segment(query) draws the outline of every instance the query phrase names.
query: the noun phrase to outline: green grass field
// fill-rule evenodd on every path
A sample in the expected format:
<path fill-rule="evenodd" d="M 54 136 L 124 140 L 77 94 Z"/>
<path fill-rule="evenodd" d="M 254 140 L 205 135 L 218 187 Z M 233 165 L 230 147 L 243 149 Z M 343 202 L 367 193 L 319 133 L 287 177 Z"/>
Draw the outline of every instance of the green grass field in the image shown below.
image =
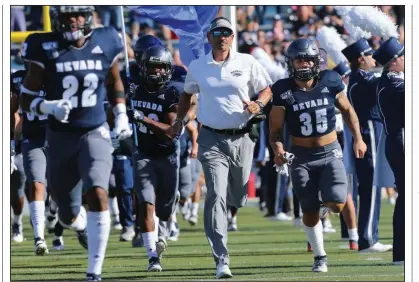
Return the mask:
<path fill-rule="evenodd" d="M 404 281 L 403 267 L 391 265 L 392 253 L 390 252 L 380 254 L 362 255 L 347 249 L 348 243 L 340 241 L 339 218 L 333 215 L 331 219 L 338 233 L 325 235 L 325 247 L 328 255 L 329 273 L 311 273 L 313 258 L 312 253 L 307 253 L 305 234 L 302 229 L 293 228 L 291 223 L 274 222 L 263 218 L 263 214 L 255 207 L 247 207 L 240 210 L 238 220 L 239 232 L 229 233 L 228 243 L 231 259 L 230 267 L 235 280 L 290 281 L 353 281 Z M 204 234 L 201 209 L 200 221 L 197 226 L 191 227 L 180 218 L 181 235 L 178 242 L 169 242 L 169 247 L 162 259 L 163 273 L 147 273 L 148 260 L 144 248 L 132 248 L 130 243 L 119 241 L 119 233 L 113 229 L 110 238 L 102 275 L 102 279 L 125 280 L 215 280 L 215 267 L 207 240 Z M 87 252 L 79 245 L 73 232 L 65 229 L 64 236 L 65 251 L 52 251 L 52 235 L 47 235 L 47 242 L 51 252 L 45 257 L 35 257 L 33 250 L 32 233 L 26 216 L 24 229 L 27 240 L 21 244 L 11 243 L 11 277 L 13 281 L 22 280 L 84 280 L 87 263 Z M 380 242 L 385 243 L 392 243 L 392 219 L 393 207 L 383 201 L 380 222 Z"/>

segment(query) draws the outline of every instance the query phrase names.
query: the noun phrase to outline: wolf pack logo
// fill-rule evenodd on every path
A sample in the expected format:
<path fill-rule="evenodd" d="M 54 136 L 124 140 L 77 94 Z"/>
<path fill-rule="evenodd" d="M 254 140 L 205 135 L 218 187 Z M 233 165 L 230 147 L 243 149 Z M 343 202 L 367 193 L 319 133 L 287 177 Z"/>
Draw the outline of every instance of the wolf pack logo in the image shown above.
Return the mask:
<path fill-rule="evenodd" d="M 243 72 L 240 70 L 235 70 L 231 72 L 232 75 L 236 77 L 238 77 L 242 76 Z"/>
<path fill-rule="evenodd" d="M 132 83 L 130 83 L 129 86 L 129 90 L 130 94 L 134 94 L 138 88 L 139 86 L 139 85 Z"/>
<path fill-rule="evenodd" d="M 280 95 L 281 99 L 286 100 L 290 105 L 294 103 L 295 101 L 295 100 L 291 91 L 292 90 L 289 90 L 281 94 Z"/>
<path fill-rule="evenodd" d="M 341 159 L 343 159 L 343 154 L 341 150 L 337 149 L 333 149 L 332 152 L 334 154 L 334 158 Z"/>

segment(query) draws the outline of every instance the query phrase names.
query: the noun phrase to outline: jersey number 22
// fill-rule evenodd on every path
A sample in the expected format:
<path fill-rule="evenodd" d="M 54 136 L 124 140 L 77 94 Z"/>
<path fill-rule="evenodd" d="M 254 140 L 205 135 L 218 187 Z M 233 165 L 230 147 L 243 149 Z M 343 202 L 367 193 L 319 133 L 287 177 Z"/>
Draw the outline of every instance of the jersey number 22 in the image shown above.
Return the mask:
<path fill-rule="evenodd" d="M 74 95 L 77 94 L 79 87 L 79 81 L 75 76 L 71 75 L 65 76 L 63 80 L 63 88 L 66 89 L 63 94 L 63 98 L 71 101 L 73 108 L 82 107 L 94 107 L 97 103 L 97 95 L 95 92 L 98 86 L 98 82 L 99 80 L 97 75 L 93 73 L 89 73 L 84 77 L 83 86 L 86 87 L 82 93 L 81 98 L 81 103 L 79 103 L 79 97 Z"/>

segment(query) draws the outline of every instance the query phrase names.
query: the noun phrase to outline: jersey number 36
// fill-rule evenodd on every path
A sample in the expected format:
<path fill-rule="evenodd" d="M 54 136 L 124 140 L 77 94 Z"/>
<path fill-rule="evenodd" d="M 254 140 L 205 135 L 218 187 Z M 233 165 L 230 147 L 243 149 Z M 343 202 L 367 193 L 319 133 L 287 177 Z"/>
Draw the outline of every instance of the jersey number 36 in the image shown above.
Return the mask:
<path fill-rule="evenodd" d="M 97 75 L 93 73 L 88 73 L 84 78 L 83 83 L 84 89 L 81 95 L 81 103 L 78 98 L 80 97 L 76 96 L 79 88 L 79 81 L 75 76 L 71 75 L 65 76 L 63 80 L 63 88 L 66 89 L 63 94 L 63 98 L 71 101 L 73 108 L 82 107 L 94 107 L 97 103 L 97 95 L 95 92 L 98 86 L 98 82 L 99 80 Z"/>
<path fill-rule="evenodd" d="M 316 118 L 316 129 L 317 133 L 322 133 L 326 132 L 328 127 L 327 120 L 327 110 L 325 109 L 321 109 L 316 111 L 315 110 Z M 313 128 L 311 115 L 308 113 L 301 113 L 299 117 L 301 122 L 303 123 L 303 126 L 301 126 L 301 131 L 302 135 L 306 136 L 310 136 L 313 132 Z"/>

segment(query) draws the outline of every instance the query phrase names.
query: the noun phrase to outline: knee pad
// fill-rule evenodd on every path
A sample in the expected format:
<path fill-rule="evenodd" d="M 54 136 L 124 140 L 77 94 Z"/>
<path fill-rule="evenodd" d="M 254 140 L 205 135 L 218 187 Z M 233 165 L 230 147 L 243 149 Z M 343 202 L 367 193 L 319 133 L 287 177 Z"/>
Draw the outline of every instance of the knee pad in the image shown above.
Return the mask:
<path fill-rule="evenodd" d="M 59 221 L 62 226 L 76 231 L 82 231 L 86 229 L 87 223 L 87 213 L 84 207 L 80 206 L 81 207 L 68 208 L 67 210 L 65 209 L 58 209 L 59 217 Z M 74 222 L 72 219 L 75 218 Z"/>

